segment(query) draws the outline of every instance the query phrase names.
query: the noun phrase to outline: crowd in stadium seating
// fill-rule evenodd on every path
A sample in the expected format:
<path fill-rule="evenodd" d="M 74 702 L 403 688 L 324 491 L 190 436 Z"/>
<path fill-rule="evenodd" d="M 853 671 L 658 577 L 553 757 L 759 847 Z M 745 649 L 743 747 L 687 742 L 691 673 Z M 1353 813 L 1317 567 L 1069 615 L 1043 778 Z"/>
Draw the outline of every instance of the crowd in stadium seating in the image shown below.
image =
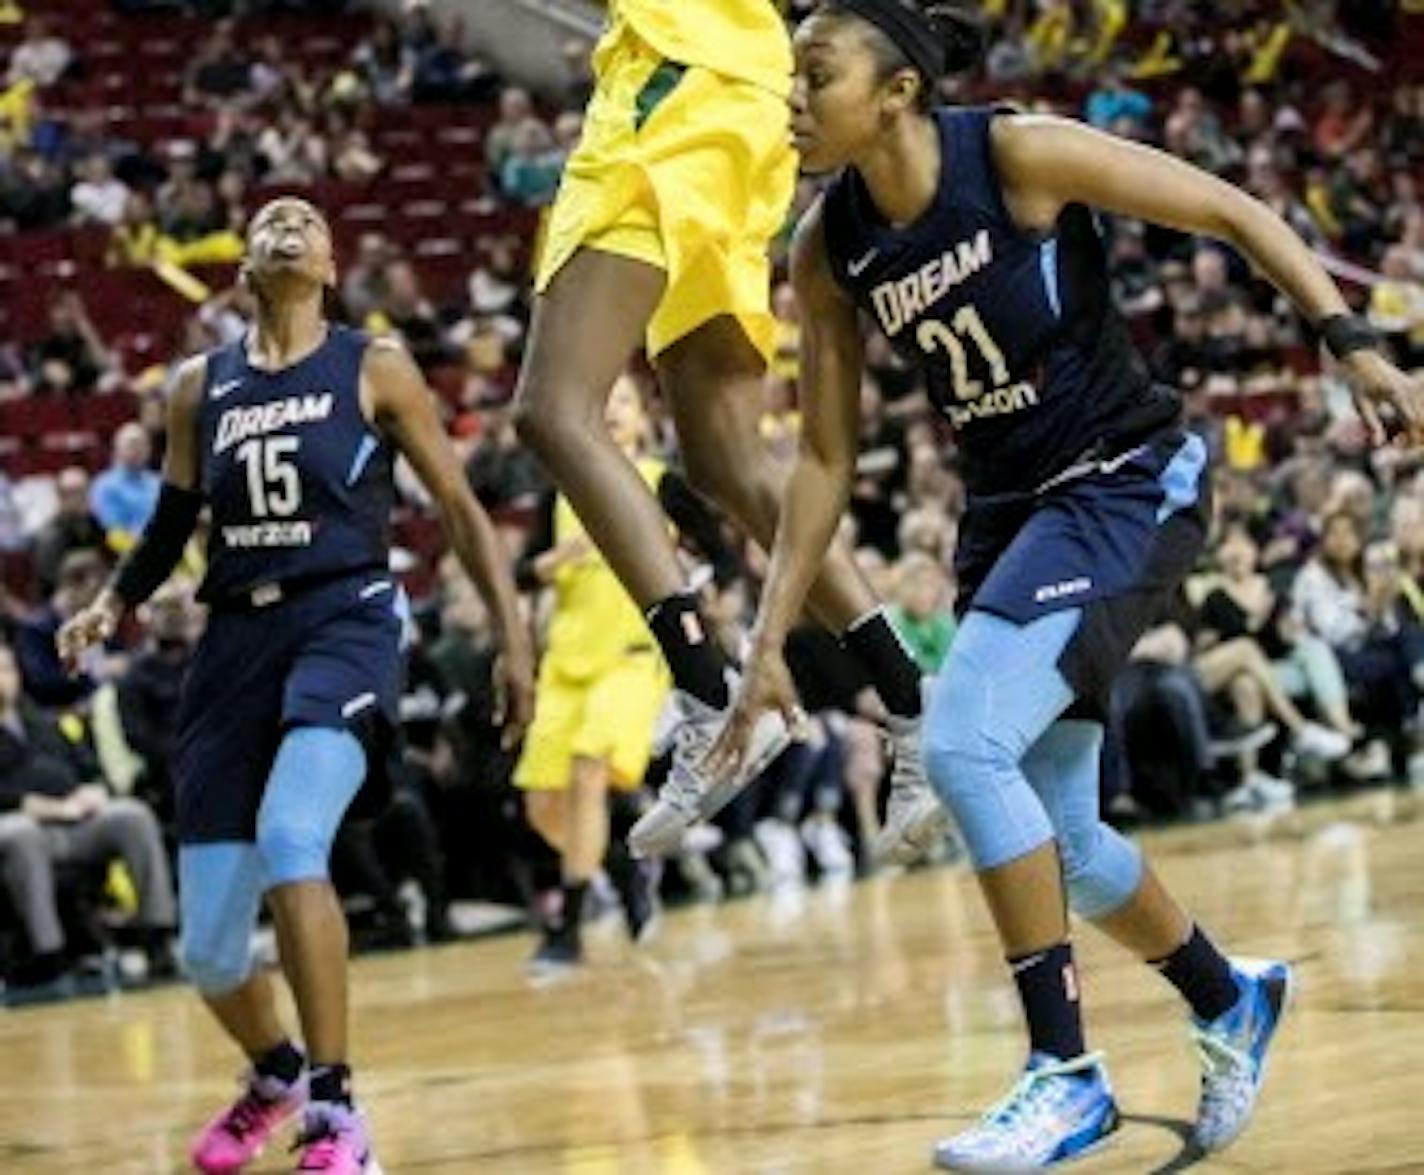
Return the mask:
<path fill-rule="evenodd" d="M 1370 453 L 1350 406 L 1289 307 L 1224 247 L 1121 221 L 1106 224 L 1115 289 L 1155 374 L 1183 390 L 1189 419 L 1217 456 L 1220 522 L 1212 557 L 1141 646 L 1116 696 L 1104 794 L 1120 817 L 1176 817 L 1288 807 L 1300 788 L 1424 777 L 1419 710 L 1424 675 L 1424 487 L 1416 458 L 1392 450 Z M 1401 3 L 1274 3 L 997 2 L 985 3 L 994 33 L 984 75 L 955 90 L 960 101 L 1003 96 L 1164 147 L 1247 187 L 1318 247 L 1408 363 L 1424 355 L 1424 80 L 1416 67 L 1422 34 Z M 238 256 L 244 217 L 264 191 L 380 181 L 398 164 L 367 131 L 380 111 L 415 104 L 478 113 L 483 188 L 469 193 L 487 211 L 547 205 L 578 132 L 588 46 L 571 45 L 566 93 L 531 97 L 463 48 L 465 34 L 414 6 L 401 19 L 372 21 L 329 69 L 308 68 L 276 35 L 245 37 L 242 23 L 208 25 L 183 80 L 186 106 L 207 111 L 202 135 L 159 144 L 111 138 L 93 112 L 48 113 L 45 90 L 85 67 L 83 52 L 33 18 L 11 56 L 0 111 L 0 218 L 20 232 L 64 224 L 100 226 L 113 267 L 171 263 L 181 272 Z M 360 941 L 383 946 L 451 936 L 450 900 L 476 896 L 530 903 L 554 880 L 507 784 L 511 765 L 490 734 L 489 637 L 479 601 L 433 546 L 414 497 L 400 557 L 417 596 L 403 761 L 391 810 L 345 829 L 334 864 L 344 890 L 371 899 Z M 161 411 L 115 435 L 112 466 L 95 479 L 78 466 L 47 477 L 47 496 L 0 471 L 0 547 L 27 561 L 30 596 L 6 595 L 4 627 L 33 711 L 58 713 L 60 735 L 91 753 L 81 774 L 169 821 L 166 763 L 178 683 L 202 623 L 190 589 L 202 558 L 76 679 L 65 675 L 47 645 L 56 626 L 96 590 L 105 565 L 131 542 L 153 501 L 150 442 L 162 446 Z M 456 282 L 373 219 L 350 237 L 337 304 L 345 320 L 404 338 L 440 393 L 473 484 L 518 553 L 525 522 L 549 488 L 537 464 L 515 443 L 507 403 L 529 316 L 527 221 L 479 235 Z M 679 860 L 668 885 L 705 898 L 774 885 L 863 869 L 885 764 L 873 697 L 822 631 L 798 629 L 789 653 L 814 731 Z M 964 499 L 952 443 L 931 413 L 922 383 L 873 338 L 862 396 L 862 455 L 845 528 L 926 674 L 936 670 L 954 636 L 952 554 Z M 138 377 L 74 295 L 57 297 L 41 337 L 0 339 L 0 399 L 86 395 Z M 781 330 L 763 426 L 768 446 L 789 455 L 796 439 L 797 308 L 784 284 L 774 292 Z M 751 607 L 762 556 L 739 545 L 740 565 L 709 580 L 707 604 L 733 642 Z M 245 295 L 230 290 L 207 298 L 186 324 L 181 354 L 239 336 Z M 675 438 L 654 399 L 657 444 L 676 460 Z M 15 777 L 0 754 L 0 807 Z"/>

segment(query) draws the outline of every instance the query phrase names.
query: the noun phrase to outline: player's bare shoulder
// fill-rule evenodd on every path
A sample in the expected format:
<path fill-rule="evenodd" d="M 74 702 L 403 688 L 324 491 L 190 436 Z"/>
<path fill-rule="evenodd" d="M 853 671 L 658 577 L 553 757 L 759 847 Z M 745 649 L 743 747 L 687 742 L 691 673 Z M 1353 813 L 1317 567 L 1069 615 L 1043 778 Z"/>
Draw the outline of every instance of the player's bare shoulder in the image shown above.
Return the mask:
<path fill-rule="evenodd" d="M 820 301 L 825 299 L 844 300 L 844 296 L 834 276 L 827 246 L 823 195 L 810 206 L 797 223 L 792 239 L 790 261 L 790 274 L 798 294 L 803 300 Z"/>
<path fill-rule="evenodd" d="M 186 358 L 179 364 L 171 382 L 168 398 L 170 416 L 176 412 L 190 416 L 195 415 L 204 395 L 206 385 L 209 357 L 207 352 Z"/>
<path fill-rule="evenodd" d="M 361 372 L 361 397 L 363 413 L 373 422 L 401 416 L 409 407 L 413 398 L 428 396 L 424 377 L 407 347 L 398 339 L 387 336 L 377 336 L 370 339 L 365 349 Z"/>

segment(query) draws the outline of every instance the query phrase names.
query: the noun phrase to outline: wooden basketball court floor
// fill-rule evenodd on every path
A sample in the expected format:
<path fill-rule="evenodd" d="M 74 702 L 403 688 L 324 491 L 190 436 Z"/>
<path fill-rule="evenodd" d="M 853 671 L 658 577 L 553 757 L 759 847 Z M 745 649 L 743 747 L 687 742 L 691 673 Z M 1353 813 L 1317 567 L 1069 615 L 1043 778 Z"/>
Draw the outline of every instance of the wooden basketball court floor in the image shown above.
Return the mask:
<path fill-rule="evenodd" d="M 551 987 L 531 987 L 521 969 L 532 940 L 524 934 L 357 962 L 354 969 L 358 1077 L 387 1173 L 461 1172 L 697 1175 L 927 1172 L 931 1144 L 1003 1093 L 1022 1054 L 1018 1010 L 972 880 L 963 870 L 946 869 L 675 912 L 652 947 L 634 952 L 613 927 L 595 931 L 588 972 Z M 1283 955 L 1299 962 L 1302 986 L 1253 1129 L 1238 1146 L 1200 1169 L 1283 1172 L 1424 1171 L 1424 823 L 1410 798 L 1383 794 L 1308 809 L 1270 825 L 1225 822 L 1146 837 L 1167 880 L 1238 953 Z M 183 1171 L 187 1136 L 232 1091 L 236 1060 L 183 988 L 0 1014 L 0 1174 L 104 1171 L 153 1175 Z M 1178 1004 L 1162 980 L 1086 930 L 1079 937 L 1091 1041 L 1105 1050 L 1127 1119 L 1114 1145 L 1074 1171 L 1175 1171 L 1195 1164 L 1182 1141 L 1194 1102 L 1196 1071 Z M 291 1157 L 272 1150 L 256 1170 L 290 1171 Z"/>

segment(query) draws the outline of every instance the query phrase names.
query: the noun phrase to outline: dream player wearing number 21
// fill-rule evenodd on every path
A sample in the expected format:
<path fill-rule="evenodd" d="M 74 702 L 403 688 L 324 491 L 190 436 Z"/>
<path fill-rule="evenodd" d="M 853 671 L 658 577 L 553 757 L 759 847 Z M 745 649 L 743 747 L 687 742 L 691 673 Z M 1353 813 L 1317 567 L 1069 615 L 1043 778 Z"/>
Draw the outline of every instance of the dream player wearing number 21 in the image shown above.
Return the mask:
<path fill-rule="evenodd" d="M 797 31 L 792 123 L 805 170 L 835 175 L 796 230 L 790 269 L 802 309 L 802 442 L 783 506 L 740 693 L 712 759 L 721 771 L 736 765 L 745 735 L 762 709 L 784 707 L 789 684 L 781 649 L 845 507 L 855 467 L 862 346 L 859 314 L 871 316 L 905 359 L 925 371 L 935 405 L 955 429 L 968 497 L 956 558 L 963 621 L 927 706 L 923 752 L 930 781 L 958 821 L 1019 991 L 1028 1027 L 1029 1061 L 1011 1093 L 979 1122 L 936 1146 L 936 1163 L 953 1170 L 1026 1170 L 1069 1161 L 1106 1142 L 1120 1120 L 1101 1055 L 1085 1049 L 1067 907 L 1156 968 L 1183 995 L 1203 1073 L 1193 1141 L 1206 1151 L 1231 1145 L 1251 1120 L 1292 978 L 1289 964 L 1228 959 L 1169 895 L 1135 846 L 1100 820 L 1098 769 L 1107 691 L 1138 635 L 1196 561 L 1206 533 L 1208 471 L 1203 441 L 1182 428 L 1179 395 L 1152 382 L 1111 299 L 1098 209 L 1228 241 L 1293 301 L 1335 355 L 1377 443 L 1389 416 L 1409 441 L 1420 441 L 1420 388 L 1387 359 L 1377 338 L 1355 318 L 1308 248 L 1270 210 L 1229 185 L 1168 156 L 1061 119 L 987 109 L 935 108 L 941 77 L 970 66 L 983 42 L 967 5 L 891 0 L 826 0 Z"/>
<path fill-rule="evenodd" d="M 242 279 L 255 294 L 256 318 L 245 338 L 184 364 L 170 403 L 163 489 L 153 520 L 100 598 L 60 631 L 61 652 L 72 662 L 169 577 L 204 505 L 211 511 L 207 573 L 199 595 L 210 607 L 207 629 L 185 680 L 174 755 L 184 964 L 206 1004 L 252 1065 L 241 1097 L 212 1120 L 193 1143 L 191 1159 L 204 1172 L 235 1172 L 253 1160 L 287 1118 L 303 1114 L 298 1171 L 378 1172 L 363 1116 L 353 1103 L 347 1047 L 347 924 L 328 877 L 330 843 L 348 807 L 383 778 L 384 752 L 396 721 L 401 672 L 399 592 L 387 569 L 395 453 L 404 454 L 432 495 L 451 546 L 485 598 L 502 642 L 499 671 L 507 743 L 518 741 L 531 716 L 532 655 L 500 541 L 471 493 L 419 372 L 401 346 L 326 322 L 322 296 L 336 280 L 330 232 L 319 211 L 303 200 L 283 198 L 263 206 L 251 223 Z M 270 982 L 250 957 L 251 932 L 264 897 L 274 916 L 282 963 L 300 1015 L 304 1054 L 280 1023 Z"/>

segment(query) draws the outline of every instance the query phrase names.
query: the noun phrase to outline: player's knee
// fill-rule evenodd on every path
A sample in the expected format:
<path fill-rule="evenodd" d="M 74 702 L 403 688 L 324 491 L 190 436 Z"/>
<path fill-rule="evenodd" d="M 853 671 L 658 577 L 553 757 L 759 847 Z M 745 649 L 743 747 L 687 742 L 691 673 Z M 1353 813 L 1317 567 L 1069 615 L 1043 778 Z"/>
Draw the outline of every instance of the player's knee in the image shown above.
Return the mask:
<path fill-rule="evenodd" d="M 352 731 L 318 726 L 300 726 L 287 732 L 279 749 L 257 819 L 256 846 L 268 887 L 310 880 L 325 880 L 329 875 L 329 856 L 338 826 L 360 787 L 367 768 L 366 750 Z"/>
<path fill-rule="evenodd" d="M 1063 867 L 1065 887 L 1070 907 L 1079 916 L 1090 920 L 1104 917 L 1119 909 L 1132 898 L 1142 882 L 1143 866 L 1140 849 L 1107 825 L 1099 822 L 1088 829 L 1059 833 L 1059 844 Z"/>
<path fill-rule="evenodd" d="M 251 975 L 251 953 L 248 927 L 230 922 L 224 925 L 198 928 L 186 923 L 180 937 L 180 958 L 183 969 L 196 988 L 205 995 L 216 996 L 226 994 L 243 985 Z"/>
<path fill-rule="evenodd" d="M 562 398 L 565 402 L 554 405 L 544 389 L 546 385 L 536 381 L 521 388 L 513 408 L 513 424 L 519 440 L 536 455 L 546 460 L 551 456 L 566 452 L 578 444 L 580 438 L 595 429 L 603 428 L 602 416 L 583 416 L 580 412 L 581 403 L 593 397 L 567 396 Z"/>
<path fill-rule="evenodd" d="M 1012 774 L 1017 768 L 1017 754 L 997 733 L 987 708 L 985 692 L 972 670 L 951 665 L 939 684 L 930 721 L 925 727 L 923 754 L 926 771 L 943 803 L 955 809 L 998 785 L 1005 774 Z"/>
<path fill-rule="evenodd" d="M 256 843 L 268 885 L 274 886 L 302 881 L 326 879 L 329 875 L 331 840 L 324 832 L 305 822 L 286 819 L 277 814 L 259 820 Z"/>
<path fill-rule="evenodd" d="M 539 790 L 527 792 L 525 796 L 526 812 L 529 822 L 537 831 L 544 833 L 550 830 L 561 833 L 569 806 L 569 799 L 567 791 L 561 790 Z"/>
<path fill-rule="evenodd" d="M 552 444 L 553 431 L 557 426 L 554 415 L 545 406 L 538 385 L 522 385 L 513 407 L 513 423 L 518 438 L 524 445 L 537 454 L 548 451 Z"/>

